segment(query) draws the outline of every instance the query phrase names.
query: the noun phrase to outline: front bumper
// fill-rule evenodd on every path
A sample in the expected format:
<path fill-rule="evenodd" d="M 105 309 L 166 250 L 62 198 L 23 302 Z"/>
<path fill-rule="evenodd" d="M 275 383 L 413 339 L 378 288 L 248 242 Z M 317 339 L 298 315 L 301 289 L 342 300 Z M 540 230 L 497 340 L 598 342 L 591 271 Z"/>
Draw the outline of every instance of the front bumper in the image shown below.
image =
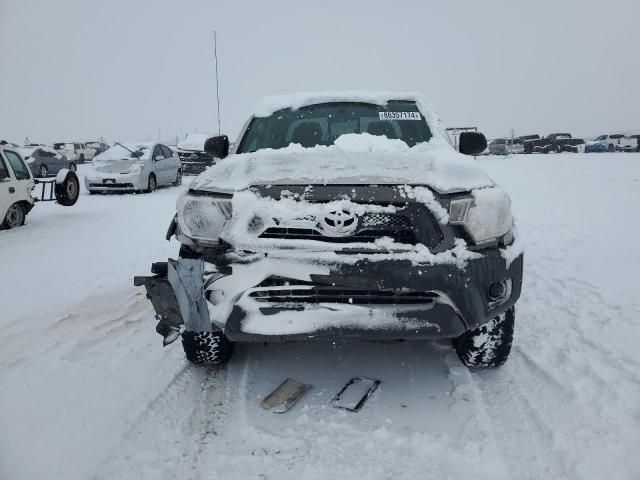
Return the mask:
<path fill-rule="evenodd" d="M 147 188 L 141 184 L 140 178 L 140 174 L 106 174 L 98 177 L 91 177 L 85 176 L 85 188 L 90 191 L 95 192 L 132 192 Z"/>
<path fill-rule="evenodd" d="M 181 329 L 190 331 L 221 330 L 232 341 L 274 341 L 353 338 L 368 339 L 423 339 L 452 338 L 481 325 L 504 312 L 515 304 L 521 293 L 523 262 L 522 253 L 508 262 L 499 248 L 486 250 L 479 258 L 469 260 L 463 268 L 453 264 L 414 265 L 408 260 L 367 260 L 329 265 L 289 265 L 276 261 L 258 260 L 245 264 L 233 265 L 223 272 L 211 271 L 211 265 L 199 260 L 182 259 L 154 265 L 155 277 L 136 277 L 133 284 L 145 286 L 159 318 L 157 330 L 165 339 Z M 497 301 L 489 292 L 492 285 L 508 285 L 508 293 Z"/>

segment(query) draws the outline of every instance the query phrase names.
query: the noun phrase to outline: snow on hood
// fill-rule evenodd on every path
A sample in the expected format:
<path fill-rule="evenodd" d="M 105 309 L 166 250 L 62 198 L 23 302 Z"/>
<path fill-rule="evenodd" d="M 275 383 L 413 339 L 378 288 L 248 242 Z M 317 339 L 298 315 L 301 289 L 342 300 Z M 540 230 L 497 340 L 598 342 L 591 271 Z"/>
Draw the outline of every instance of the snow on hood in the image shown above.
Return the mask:
<path fill-rule="evenodd" d="M 251 153 L 232 155 L 221 161 L 196 178 L 190 188 L 194 190 L 227 191 L 239 191 L 254 185 L 347 184 L 397 184 L 426 185 L 441 193 L 448 193 L 492 186 L 493 182 L 475 163 L 472 158 L 456 152 L 444 139 L 432 138 L 429 142 L 410 147 L 402 141 L 364 133 L 344 135 L 335 140 L 335 145 L 306 148 L 294 143 L 283 149 L 264 149 Z"/>
<path fill-rule="evenodd" d="M 187 135 L 185 139 L 177 143 L 177 148 L 184 150 L 204 151 L 204 144 L 207 139 L 214 134 L 200 133 L 192 133 Z"/>
<path fill-rule="evenodd" d="M 114 145 L 101 154 L 95 157 L 92 163 L 92 168 L 95 172 L 112 174 L 123 173 L 132 173 L 132 171 L 139 170 L 151 153 L 154 143 L 146 142 L 140 142 L 138 143 L 125 143 L 121 145 Z M 132 152 L 136 152 L 142 150 L 142 155 L 138 157 L 133 156 Z"/>

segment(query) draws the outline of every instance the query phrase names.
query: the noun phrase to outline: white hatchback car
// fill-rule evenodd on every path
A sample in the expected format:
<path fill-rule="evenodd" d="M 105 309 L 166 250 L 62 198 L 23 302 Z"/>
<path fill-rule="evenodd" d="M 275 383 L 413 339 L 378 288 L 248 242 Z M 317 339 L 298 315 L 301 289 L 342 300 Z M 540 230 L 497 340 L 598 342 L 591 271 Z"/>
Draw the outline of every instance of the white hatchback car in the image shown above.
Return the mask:
<path fill-rule="evenodd" d="M 96 156 L 91 167 L 85 174 L 85 187 L 91 194 L 111 192 L 152 192 L 160 185 L 180 185 L 182 181 L 182 166 L 177 154 L 163 144 L 146 142 L 137 143 L 117 143 L 101 154 Z"/>

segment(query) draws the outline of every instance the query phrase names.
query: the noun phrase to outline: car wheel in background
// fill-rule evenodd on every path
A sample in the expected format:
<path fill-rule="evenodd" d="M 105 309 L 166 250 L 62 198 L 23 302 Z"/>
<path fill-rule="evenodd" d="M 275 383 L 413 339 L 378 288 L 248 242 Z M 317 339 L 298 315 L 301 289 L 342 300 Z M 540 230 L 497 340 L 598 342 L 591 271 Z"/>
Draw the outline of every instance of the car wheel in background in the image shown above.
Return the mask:
<path fill-rule="evenodd" d="M 84 154 L 80 154 L 78 161 L 79 163 L 83 164 L 85 162 L 85 158 Z"/>
<path fill-rule="evenodd" d="M 23 225 L 25 221 L 26 214 L 23 208 L 20 204 L 16 203 L 10 206 L 7 211 L 2 223 L 0 227 L 4 228 L 9 229 L 15 228 Z"/>
<path fill-rule="evenodd" d="M 80 191 L 80 184 L 77 176 L 73 171 L 68 171 L 63 181 L 59 183 L 56 180 L 55 189 L 55 195 L 57 203 L 63 206 L 72 206 L 77 202 Z"/>
<path fill-rule="evenodd" d="M 608 147 L 608 151 L 610 152 L 614 152 L 615 150 L 615 148 L 613 144 L 610 144 Z"/>
<path fill-rule="evenodd" d="M 173 184 L 174 186 L 178 186 L 182 184 L 182 174 L 181 170 L 178 170 L 176 175 L 176 179 L 174 183 Z"/>
<path fill-rule="evenodd" d="M 488 368 L 500 366 L 506 362 L 510 353 L 513 337 L 515 318 L 515 309 L 512 307 L 501 315 L 494 318 L 480 327 L 465 333 L 456 338 L 452 342 L 461 361 L 469 368 Z"/>
<path fill-rule="evenodd" d="M 75 163 L 73 162 L 71 162 L 69 166 L 69 170 L 75 173 L 76 171 L 77 173 L 77 167 Z"/>
<path fill-rule="evenodd" d="M 148 186 L 146 192 L 150 193 L 156 190 L 157 186 L 157 181 L 155 176 L 153 173 L 149 175 L 148 180 Z"/>
<path fill-rule="evenodd" d="M 44 164 L 40 166 L 39 171 L 39 176 L 42 177 L 46 177 L 48 174 L 48 168 Z"/>
<path fill-rule="evenodd" d="M 562 147 L 559 145 L 558 144 L 555 148 L 556 153 L 562 153 Z"/>

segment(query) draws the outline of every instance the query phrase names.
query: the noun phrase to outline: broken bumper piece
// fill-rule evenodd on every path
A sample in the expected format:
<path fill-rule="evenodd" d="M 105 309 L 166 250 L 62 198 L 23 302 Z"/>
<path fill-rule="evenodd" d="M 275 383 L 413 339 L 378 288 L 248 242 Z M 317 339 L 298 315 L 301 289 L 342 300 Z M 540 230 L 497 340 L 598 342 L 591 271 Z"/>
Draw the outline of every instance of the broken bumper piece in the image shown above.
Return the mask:
<path fill-rule="evenodd" d="M 196 331 L 221 330 L 232 341 L 275 341 L 354 338 L 365 339 L 423 339 L 452 338 L 477 327 L 503 313 L 517 302 L 521 290 L 523 257 L 519 256 L 508 263 L 497 248 L 467 262 L 463 269 L 453 264 L 415 265 L 405 260 L 360 261 L 330 266 L 287 265 L 279 261 L 273 263 L 251 262 L 240 265 L 233 264 L 222 273 L 207 271 L 212 266 L 199 259 L 180 259 L 154 265 L 154 277 L 136 277 L 134 284 L 146 286 L 159 320 L 157 330 L 168 342 L 179 330 Z"/>

